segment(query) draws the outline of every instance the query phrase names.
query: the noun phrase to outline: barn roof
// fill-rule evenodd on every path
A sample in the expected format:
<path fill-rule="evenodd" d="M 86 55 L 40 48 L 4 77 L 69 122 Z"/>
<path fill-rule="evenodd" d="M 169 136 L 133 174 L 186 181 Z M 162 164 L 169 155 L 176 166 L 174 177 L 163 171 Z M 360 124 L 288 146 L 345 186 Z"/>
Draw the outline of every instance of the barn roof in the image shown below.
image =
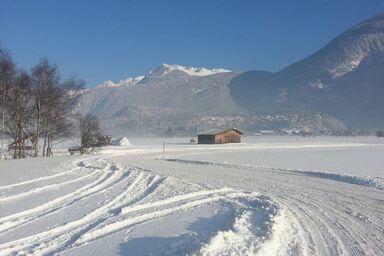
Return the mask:
<path fill-rule="evenodd" d="M 204 131 L 199 133 L 198 135 L 214 135 L 218 134 L 231 130 L 233 130 L 239 133 L 240 134 L 244 134 L 237 129 L 235 128 L 230 128 L 228 129 L 212 129 Z"/>

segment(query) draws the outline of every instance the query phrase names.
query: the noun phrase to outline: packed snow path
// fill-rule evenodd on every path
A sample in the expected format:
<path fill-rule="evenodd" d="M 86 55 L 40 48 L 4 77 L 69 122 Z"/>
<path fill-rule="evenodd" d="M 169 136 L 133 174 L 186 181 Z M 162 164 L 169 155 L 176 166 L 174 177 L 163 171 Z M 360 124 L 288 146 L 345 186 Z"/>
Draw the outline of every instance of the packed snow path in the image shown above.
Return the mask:
<path fill-rule="evenodd" d="M 300 171 L 245 166 L 208 162 L 181 160 L 170 160 L 186 164 L 210 166 L 204 170 L 215 169 L 214 173 L 221 176 L 221 181 L 226 180 L 223 185 L 232 180 L 232 185 L 237 184 L 243 188 L 253 188 L 265 195 L 269 196 L 285 209 L 287 209 L 298 226 L 301 234 L 304 238 L 301 245 L 307 255 L 380 255 L 384 250 L 384 203 L 384 194 L 381 186 L 376 188 L 374 183 L 367 187 L 368 180 L 362 179 L 356 185 L 349 182 L 357 183 L 354 176 L 349 177 L 338 175 L 316 175 Z"/>
<path fill-rule="evenodd" d="M 277 221 L 272 229 L 272 237 L 277 237 L 283 233 L 277 240 L 272 239 L 259 249 L 258 254 L 263 255 L 384 255 L 384 177 L 368 177 L 345 175 L 316 171 L 310 171 L 228 163 L 235 150 L 241 150 L 241 146 L 229 146 L 203 147 L 198 150 L 189 152 L 184 149 L 176 150 L 170 149 L 168 153 L 168 159 L 164 160 L 158 155 L 157 160 L 151 160 L 148 155 L 127 160 L 124 156 L 114 160 L 122 164 L 127 163 L 149 169 L 160 175 L 171 176 L 184 180 L 213 187 L 228 187 L 250 191 L 255 191 L 273 200 L 284 214 L 284 221 Z M 359 153 L 359 145 L 346 144 L 329 146 L 342 149 L 356 146 Z M 221 155 L 227 158 L 226 163 L 221 162 L 194 160 L 197 159 L 222 159 Z M 379 145 L 376 150 L 382 150 L 383 145 Z M 271 243 L 278 241 L 272 247 Z M 303 145 L 304 148 L 313 146 Z M 259 151 L 252 151 L 256 155 Z M 301 147 L 296 144 L 292 147 Z M 270 248 L 279 248 L 274 251 Z"/>
<path fill-rule="evenodd" d="M 187 254 L 206 255 L 384 255 L 384 200 L 383 179 L 290 169 L 266 167 L 247 164 L 226 163 L 204 160 L 211 154 L 217 152 L 219 147 L 192 147 L 176 146 L 169 149 L 168 159 L 162 159 L 161 149 L 154 147 L 111 149 L 95 156 L 56 159 L 62 164 L 48 171 L 42 160 L 41 166 L 25 176 L 17 179 L 17 175 L 23 176 L 23 172 L 15 172 L 16 177 L 10 177 L 11 182 L 1 181 L 0 186 L 0 255 L 183 255 Z M 16 167 L 19 163 L 25 168 L 33 159 L 13 162 Z M 231 153 L 236 146 L 219 149 Z"/>
<path fill-rule="evenodd" d="M 169 216 L 177 218 L 178 214 L 201 208 L 209 208 L 214 207 L 226 212 L 227 218 L 223 221 L 228 225 L 232 224 L 239 230 L 230 232 L 230 236 L 235 235 L 241 239 L 238 243 L 242 252 L 246 252 L 252 248 L 257 248 L 267 237 L 272 224 L 272 219 L 277 215 L 277 208 L 269 199 L 261 196 L 254 192 L 249 192 L 227 188 L 211 189 L 170 178 L 165 178 L 137 168 L 130 169 L 122 168 L 100 157 L 76 162 L 77 166 L 60 173 L 8 185 L 0 186 L 0 191 L 7 195 L 1 197 L 2 209 L 13 209 L 13 205 L 20 205 L 27 197 L 30 201 L 34 196 L 67 186 L 71 187 L 75 184 L 88 179 L 87 185 L 73 188 L 73 191 L 51 199 L 47 195 L 43 196 L 46 200 L 39 205 L 22 210 L 0 217 L 0 255 L 48 255 L 68 252 L 70 256 L 77 249 L 115 233 L 128 230 L 138 225 Z M 167 254 L 189 253 L 189 249 L 196 251 L 200 250 L 205 251 L 210 249 L 207 244 L 204 248 L 200 243 L 209 241 L 211 233 L 195 235 L 192 239 L 187 239 L 178 246 L 172 245 L 172 250 L 163 251 Z M 57 178 L 68 175 L 81 175 L 67 181 L 57 181 Z M 27 184 L 33 186 L 25 191 L 11 189 L 22 187 Z M 49 184 L 41 185 L 41 181 L 50 181 Z M 226 250 L 230 252 L 233 248 L 229 246 Z"/>

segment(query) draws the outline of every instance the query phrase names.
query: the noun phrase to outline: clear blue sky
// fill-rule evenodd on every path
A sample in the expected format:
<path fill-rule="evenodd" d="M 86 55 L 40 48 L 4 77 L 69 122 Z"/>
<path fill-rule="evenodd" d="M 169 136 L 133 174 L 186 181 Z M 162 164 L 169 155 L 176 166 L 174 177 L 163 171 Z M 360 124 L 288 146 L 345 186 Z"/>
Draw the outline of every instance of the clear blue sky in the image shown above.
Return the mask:
<path fill-rule="evenodd" d="M 14 59 L 21 68 L 28 69 L 43 57 L 58 65 L 64 77 L 74 74 L 84 79 L 90 87 L 107 80 L 117 81 L 132 76 L 146 73 L 162 63 L 189 65 L 193 66 L 220 67 L 236 70 L 263 70 L 276 71 L 315 52 L 344 30 L 361 21 L 384 11 L 384 0 L 204 0 L 177 0 L 167 1 L 155 0 L 151 1 L 143 0 L 67 0 L 63 1 L 41 0 L 0 0 L 0 42 L 2 47 L 10 50 Z"/>

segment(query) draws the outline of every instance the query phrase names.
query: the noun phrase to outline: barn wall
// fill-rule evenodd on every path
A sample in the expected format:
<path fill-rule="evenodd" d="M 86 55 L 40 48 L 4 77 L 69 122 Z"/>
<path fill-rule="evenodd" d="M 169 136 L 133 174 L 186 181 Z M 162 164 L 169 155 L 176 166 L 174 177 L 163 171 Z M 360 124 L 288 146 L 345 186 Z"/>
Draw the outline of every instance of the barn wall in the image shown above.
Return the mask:
<path fill-rule="evenodd" d="M 240 143 L 241 141 L 241 136 L 238 132 L 231 130 L 215 135 L 215 142 L 216 144 L 231 143 Z"/>
<path fill-rule="evenodd" d="M 233 130 L 229 130 L 218 134 L 212 135 L 207 135 L 209 134 L 203 135 L 198 135 L 198 144 L 215 144 L 234 143 L 240 143 L 241 141 L 241 134 Z"/>

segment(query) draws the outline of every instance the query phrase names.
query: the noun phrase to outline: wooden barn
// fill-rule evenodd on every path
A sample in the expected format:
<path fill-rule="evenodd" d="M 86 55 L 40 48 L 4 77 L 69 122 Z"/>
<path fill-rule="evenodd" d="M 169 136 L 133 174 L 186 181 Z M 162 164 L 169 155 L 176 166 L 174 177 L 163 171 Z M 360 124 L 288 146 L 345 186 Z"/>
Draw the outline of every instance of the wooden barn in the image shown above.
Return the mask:
<path fill-rule="evenodd" d="M 220 130 L 216 129 L 209 130 L 198 134 L 198 144 L 215 144 L 234 143 L 240 143 L 241 141 L 241 136 L 242 132 L 241 132 L 235 128 L 231 128 L 233 129 Z"/>

